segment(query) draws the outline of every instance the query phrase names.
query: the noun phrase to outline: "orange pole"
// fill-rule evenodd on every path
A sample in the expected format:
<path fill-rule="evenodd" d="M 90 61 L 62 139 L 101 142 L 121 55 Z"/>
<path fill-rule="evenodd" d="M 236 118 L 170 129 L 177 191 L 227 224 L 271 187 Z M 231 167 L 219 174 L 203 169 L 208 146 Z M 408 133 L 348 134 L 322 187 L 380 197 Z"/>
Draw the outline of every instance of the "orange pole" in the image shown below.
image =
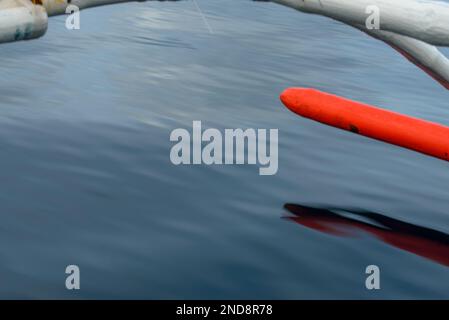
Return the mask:
<path fill-rule="evenodd" d="M 412 150 L 444 160 L 449 161 L 449 127 L 416 118 L 411 117 L 350 100 L 316 90 L 303 88 L 289 88 L 281 94 L 281 101 L 292 111 L 301 116 L 335 127 Z"/>

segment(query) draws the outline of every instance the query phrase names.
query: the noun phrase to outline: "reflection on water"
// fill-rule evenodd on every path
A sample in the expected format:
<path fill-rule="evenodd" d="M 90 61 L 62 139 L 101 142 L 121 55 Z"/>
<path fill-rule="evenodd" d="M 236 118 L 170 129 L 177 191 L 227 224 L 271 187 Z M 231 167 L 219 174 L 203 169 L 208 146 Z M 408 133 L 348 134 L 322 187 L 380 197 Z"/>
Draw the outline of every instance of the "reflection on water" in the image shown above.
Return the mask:
<path fill-rule="evenodd" d="M 411 224 L 376 213 L 361 211 L 350 211 L 344 210 L 345 213 L 349 213 L 357 217 L 366 218 L 370 221 L 376 223 L 376 225 L 340 215 L 328 209 L 321 209 L 293 204 L 285 204 L 284 208 L 296 216 L 287 218 L 306 227 L 322 232 L 338 236 L 356 236 L 356 231 L 363 231 L 374 236 L 383 242 L 444 265 L 449 267 L 449 235 L 432 229 Z"/>
<path fill-rule="evenodd" d="M 373 237 L 361 235 L 358 241 L 303 228 L 279 218 L 284 203 L 291 201 L 312 206 L 344 208 L 365 208 L 370 212 L 388 212 L 390 218 L 449 233 L 449 163 L 333 129 L 295 116 L 280 103 L 279 94 L 289 86 L 309 87 L 449 125 L 448 92 L 386 45 L 326 18 L 307 15 L 274 4 L 240 0 L 198 0 L 215 33 L 210 35 L 192 1 L 132 3 L 83 11 L 80 31 L 66 31 L 63 16 L 51 19 L 48 34 L 40 40 L 0 46 L 0 273 L 0 297 L 25 298 L 287 298 L 448 298 L 449 268 L 394 246 L 387 246 Z M 171 130 L 191 127 L 193 120 L 201 120 L 204 128 L 232 128 L 279 129 L 279 172 L 273 176 L 260 176 L 253 166 L 173 166 L 169 159 Z M 365 289 L 365 267 L 371 263 L 382 267 L 382 291 L 370 292 Z M 76 263 L 81 269 L 81 292 L 65 290 L 65 266 Z M 394 237 L 395 233 L 373 229 L 383 237 Z"/>

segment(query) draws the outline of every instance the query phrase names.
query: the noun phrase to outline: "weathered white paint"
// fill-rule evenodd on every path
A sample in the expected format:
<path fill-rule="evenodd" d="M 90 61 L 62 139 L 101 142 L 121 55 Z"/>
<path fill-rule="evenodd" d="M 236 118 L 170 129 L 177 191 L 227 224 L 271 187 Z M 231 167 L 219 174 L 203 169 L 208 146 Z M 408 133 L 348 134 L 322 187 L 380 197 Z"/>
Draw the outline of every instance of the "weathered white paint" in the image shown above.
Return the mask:
<path fill-rule="evenodd" d="M 27 0 L 4 0 L 0 2 L 0 43 L 32 39 L 40 37 L 46 33 L 48 22 L 48 17 L 44 8 L 40 6 L 36 6 Z"/>
<path fill-rule="evenodd" d="M 118 3 L 140 1 L 147 1 L 145 0 L 36 0 L 35 3 L 39 3 L 43 4 L 33 4 L 33 0 L 0 0 L 0 43 L 37 38 L 45 34 L 48 23 L 48 16 L 60 15 L 64 15 L 68 6 L 73 5 L 77 6 L 79 9 L 83 9 Z M 179 1 L 177 0 L 157 0 L 160 1 Z"/>
<path fill-rule="evenodd" d="M 414 38 L 436 46 L 449 46 L 449 4 L 444 2 L 428 0 L 271 0 L 274 2 L 285 5 L 304 12 L 323 15 L 353 26 L 360 25 L 364 25 L 367 17 L 366 8 L 373 5 L 379 7 L 381 20 L 381 30 L 388 31 Z"/>
<path fill-rule="evenodd" d="M 449 89 L 449 60 L 434 46 L 449 46 L 449 4 L 444 2 L 429 0 L 271 0 L 274 2 L 288 6 L 307 13 L 318 14 L 337 20 L 359 29 L 370 35 L 387 43 L 442 84 Z M 69 5 L 74 5 L 81 9 L 138 0 L 41 0 L 43 6 L 34 4 L 29 0 L 0 0 L 0 43 L 37 38 L 45 34 L 48 24 L 48 16 L 66 14 L 66 10 Z M 366 8 L 373 5 L 378 7 L 380 11 L 380 30 L 368 30 L 365 25 L 367 17 Z"/>
<path fill-rule="evenodd" d="M 449 90 L 449 60 L 434 46 L 449 46 L 449 3 L 427 0 L 270 0 L 303 12 L 322 15 L 344 23 L 361 30 L 371 36 L 385 42 L 427 73 Z M 366 27 L 366 20 L 369 15 L 365 12 L 368 6 L 375 6 L 379 8 L 380 18 L 380 30 L 371 30 Z"/>

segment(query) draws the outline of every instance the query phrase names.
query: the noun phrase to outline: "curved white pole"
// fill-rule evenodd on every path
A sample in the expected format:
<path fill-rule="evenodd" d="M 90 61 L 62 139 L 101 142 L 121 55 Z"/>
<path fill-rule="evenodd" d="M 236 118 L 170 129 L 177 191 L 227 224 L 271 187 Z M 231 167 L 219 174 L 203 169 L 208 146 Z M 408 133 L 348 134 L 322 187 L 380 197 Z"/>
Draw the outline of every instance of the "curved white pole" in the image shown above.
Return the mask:
<path fill-rule="evenodd" d="M 368 15 L 365 10 L 369 7 L 375 6 L 379 8 L 380 18 L 380 30 L 392 32 L 420 40 L 432 45 L 439 46 L 449 46 L 449 3 L 445 2 L 429 0 L 271 0 L 274 2 L 288 6 L 300 11 L 322 15 L 350 25 L 365 25 Z"/>
<path fill-rule="evenodd" d="M 287 6 L 303 12 L 322 15 L 344 23 L 361 30 L 371 36 L 387 43 L 410 61 L 416 65 L 449 90 L 449 59 L 442 54 L 436 46 L 444 46 L 449 47 L 449 3 L 429 0 L 271 0 L 273 2 Z M 368 8 L 376 6 L 380 18 L 379 29 L 371 29 L 367 28 Z M 253 0 L 266 2 L 270 0 Z"/>
<path fill-rule="evenodd" d="M 449 59 L 444 56 L 438 49 L 437 47 L 433 46 L 419 40 L 387 31 L 377 30 L 374 32 L 362 27 L 358 28 L 371 36 L 387 43 L 411 62 L 420 68 L 430 76 L 440 83 L 444 87 L 449 90 Z"/>

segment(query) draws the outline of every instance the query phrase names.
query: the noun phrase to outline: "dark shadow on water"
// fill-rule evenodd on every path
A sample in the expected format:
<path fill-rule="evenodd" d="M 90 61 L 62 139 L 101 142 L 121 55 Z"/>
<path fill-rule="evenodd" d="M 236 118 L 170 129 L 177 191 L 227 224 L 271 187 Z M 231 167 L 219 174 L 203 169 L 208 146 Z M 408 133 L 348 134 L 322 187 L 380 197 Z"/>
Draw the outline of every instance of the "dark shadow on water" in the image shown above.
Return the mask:
<path fill-rule="evenodd" d="M 395 247 L 409 252 L 449 267 L 449 235 L 442 232 L 401 221 L 376 213 L 360 211 L 354 211 L 335 209 L 331 210 L 345 212 L 354 216 L 353 218 L 334 212 L 329 209 L 321 209 L 294 204 L 285 204 L 284 208 L 295 216 L 284 217 L 285 218 L 312 229 L 336 236 L 355 237 L 358 231 L 362 231 L 369 234 L 386 243 Z M 363 218 L 365 221 L 357 220 L 357 218 Z M 365 222 L 370 221 L 373 223 Z"/>

